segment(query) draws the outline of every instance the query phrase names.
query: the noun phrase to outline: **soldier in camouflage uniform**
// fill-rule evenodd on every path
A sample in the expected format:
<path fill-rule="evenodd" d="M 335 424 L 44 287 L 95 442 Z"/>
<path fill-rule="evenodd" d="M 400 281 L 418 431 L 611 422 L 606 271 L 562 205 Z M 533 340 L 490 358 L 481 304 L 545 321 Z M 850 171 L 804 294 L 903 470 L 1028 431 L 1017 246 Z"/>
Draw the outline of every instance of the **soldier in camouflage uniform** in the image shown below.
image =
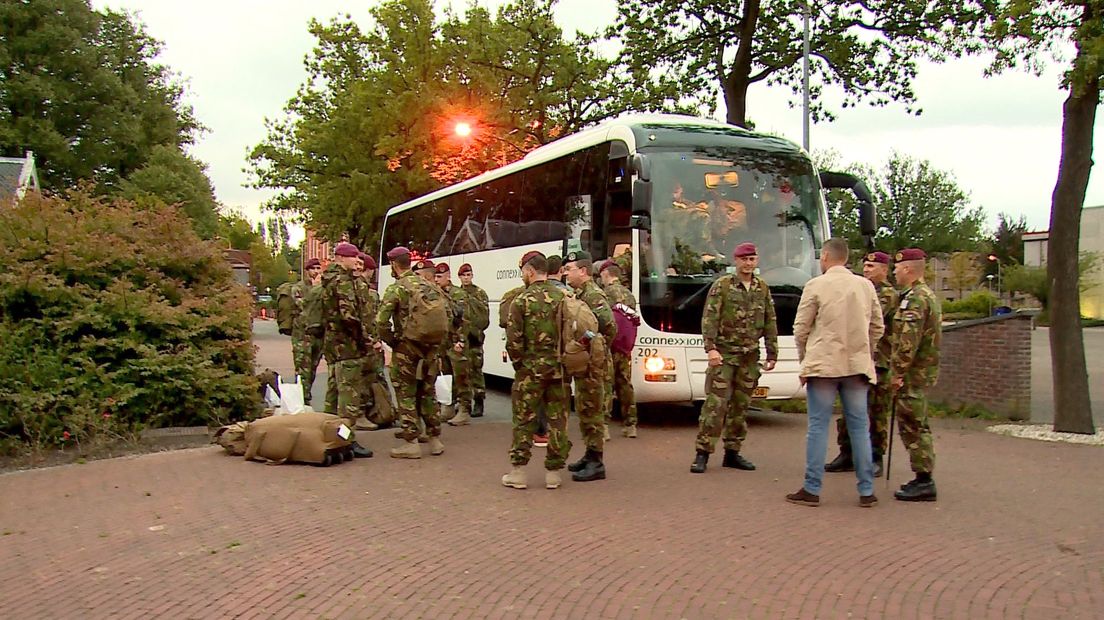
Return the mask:
<path fill-rule="evenodd" d="M 382 409 L 377 407 L 376 399 L 378 394 L 383 394 L 387 391 L 379 387 L 383 385 L 384 357 L 383 353 L 375 347 L 377 341 L 375 320 L 380 304 L 379 294 L 374 288 L 374 278 L 377 267 L 375 260 L 369 255 L 361 252 L 360 257 L 361 268 L 356 273 L 366 284 L 366 296 L 363 308 L 363 322 L 365 326 L 365 347 L 367 352 L 364 358 L 364 380 L 362 386 L 365 391 L 362 397 L 362 415 L 358 418 L 357 425 L 358 430 L 376 430 L 386 421 L 377 417 Z M 382 406 L 388 408 L 391 404 L 387 403 Z"/>
<path fill-rule="evenodd" d="M 561 485 L 560 472 L 570 451 L 567 429 L 568 406 L 566 381 L 560 357 L 560 327 L 558 323 L 558 310 L 566 294 L 547 280 L 547 260 L 541 252 L 530 251 L 523 256 L 519 264 L 526 288 L 510 302 L 506 322 L 506 349 L 515 370 L 515 378 L 512 388 L 513 438 L 509 456 L 513 469 L 501 479 L 504 486 L 520 489 L 527 488 L 524 466 L 530 461 L 534 434 L 537 429 L 536 411 L 543 410 L 548 419 L 549 437 L 545 460 L 545 488 L 556 489 Z"/>
<path fill-rule="evenodd" d="M 757 248 L 751 243 L 740 243 L 733 252 L 738 273 L 721 276 L 710 288 L 703 313 L 702 328 L 705 349 L 709 357 L 709 367 L 706 378 L 707 397 L 700 414 L 695 460 L 691 468 L 692 473 L 705 473 L 708 459 L 723 428 L 724 456 L 722 466 L 751 471 L 756 467 L 739 453 L 747 434 L 746 413 L 759 377 L 759 341 L 765 340 L 767 358 L 764 368 L 768 372 L 775 367 L 778 353 L 776 315 L 768 284 L 754 274 L 758 264 Z"/>
<path fill-rule="evenodd" d="M 472 398 L 471 417 L 480 417 L 484 416 L 485 386 L 485 378 L 483 373 L 485 332 L 490 323 L 489 306 L 489 297 L 483 289 L 473 283 L 473 271 L 471 265 L 464 263 L 457 271 L 467 298 L 467 312 L 469 316 L 469 331 L 466 346 L 466 354 L 471 380 L 471 394 Z"/>
<path fill-rule="evenodd" d="M 451 298 L 456 324 L 457 335 L 464 347 L 459 351 L 455 349 L 456 342 L 448 341 L 442 343 L 442 359 L 447 360 L 452 376 L 452 405 L 442 405 L 442 420 L 446 420 L 450 426 L 470 425 L 472 393 L 470 366 L 467 354 L 467 342 L 471 329 L 471 318 L 468 310 L 469 302 L 466 290 L 453 284 L 450 278 L 450 266 L 443 262 L 435 265 L 435 283 Z"/>
<path fill-rule="evenodd" d="M 310 291 L 320 284 L 322 269 L 320 261 L 315 258 L 307 261 L 304 266 L 304 276 L 301 281 L 284 283 L 279 287 L 277 295 L 281 302 L 280 312 L 282 319 L 285 312 L 290 315 L 292 324 L 290 332 L 295 371 L 302 381 L 304 396 L 304 404 L 311 405 L 312 388 L 322 354 L 322 339 L 307 333 L 307 318 L 305 310 L 305 301 Z"/>
<path fill-rule="evenodd" d="M 337 398 L 338 394 L 334 369 L 335 363 L 333 352 L 327 345 L 325 338 L 325 330 L 323 318 L 321 274 L 318 285 L 311 287 L 304 296 L 304 311 L 306 331 L 309 335 L 322 343 L 321 352 L 327 366 L 327 376 L 323 410 L 330 413 L 337 413 Z M 328 271 L 328 267 L 322 272 Z"/>
<path fill-rule="evenodd" d="M 941 307 L 937 297 L 924 281 L 926 255 L 922 250 L 912 248 L 899 251 L 895 257 L 895 279 L 902 288 L 899 304 L 893 318 L 890 365 L 890 386 L 894 392 L 900 436 L 909 453 L 912 470 L 917 476 L 894 493 L 896 499 L 906 501 L 936 501 L 936 489 L 932 474 L 935 459 L 932 435 L 928 423 L 927 404 L 924 391 L 935 384 L 938 377 L 941 334 Z"/>
<path fill-rule="evenodd" d="M 417 459 L 422 457 L 418 441 L 420 423 L 424 426 L 431 454 L 440 455 L 445 450 L 441 438 L 441 423 L 435 401 L 435 381 L 440 369 L 440 349 L 436 346 L 427 346 L 403 337 L 403 327 L 411 310 L 411 299 L 415 288 L 421 287 L 425 296 L 432 297 L 433 293 L 444 294 L 432 281 L 433 263 L 428 259 L 421 260 L 416 266 L 421 275 L 411 270 L 411 253 L 406 247 L 396 247 L 387 253 L 395 280 L 384 293 L 376 321 L 377 336 L 392 348 L 392 379 L 396 394 L 396 405 L 401 423 L 399 435 L 404 444 L 391 450 L 391 457 Z M 447 305 L 452 322 L 451 305 Z"/>
<path fill-rule="evenodd" d="M 364 336 L 365 330 L 363 309 L 367 296 L 367 287 L 363 280 L 353 273 L 359 263 L 359 252 L 353 244 L 342 242 L 335 249 L 335 262 L 323 273 L 321 306 L 325 335 L 325 347 L 332 352 L 334 362 L 329 371 L 336 375 L 337 397 L 337 415 L 345 419 L 350 430 L 355 429 L 356 421 L 362 411 L 363 378 L 364 357 L 367 352 Z M 371 457 L 373 452 L 357 444 L 354 436 L 353 445 L 354 455 L 358 457 Z"/>
<path fill-rule="evenodd" d="M 619 401 L 623 427 L 622 435 L 629 438 L 637 438 L 637 410 L 632 379 L 632 354 L 612 351 L 611 359 L 613 368 L 612 385 Z M 600 275 L 609 303 L 615 307 L 620 304 L 634 311 L 637 311 L 637 303 L 630 290 L 621 284 L 621 269 L 613 259 L 604 262 L 600 268 Z"/>
<path fill-rule="evenodd" d="M 576 380 L 576 411 L 580 420 L 580 426 L 586 446 L 586 452 L 582 458 L 567 467 L 573 472 L 572 479 L 578 481 L 591 481 L 605 479 L 606 475 L 603 457 L 606 428 L 605 391 L 610 390 L 608 368 L 592 368 L 589 374 Z M 569 252 L 564 261 L 564 272 L 567 284 L 575 290 L 576 297 L 585 302 L 598 319 L 599 331 L 604 338 L 607 358 L 610 354 L 608 347 L 616 335 L 616 327 L 606 296 L 591 277 L 592 259 L 588 252 L 581 251 Z"/>
<path fill-rule="evenodd" d="M 872 282 L 878 295 L 884 324 L 886 329 L 878 344 L 875 359 L 877 382 L 869 394 L 868 411 L 874 468 L 874 477 L 880 477 L 883 470 L 883 459 L 887 446 L 887 428 L 893 400 L 889 383 L 888 372 L 891 349 L 891 332 L 892 318 L 899 302 L 898 294 L 888 279 L 890 256 L 883 252 L 871 252 L 866 255 L 863 265 L 864 276 Z M 826 472 L 849 472 L 854 470 L 850 440 L 844 415 L 837 420 L 837 441 L 840 448 L 840 455 L 824 467 Z"/>

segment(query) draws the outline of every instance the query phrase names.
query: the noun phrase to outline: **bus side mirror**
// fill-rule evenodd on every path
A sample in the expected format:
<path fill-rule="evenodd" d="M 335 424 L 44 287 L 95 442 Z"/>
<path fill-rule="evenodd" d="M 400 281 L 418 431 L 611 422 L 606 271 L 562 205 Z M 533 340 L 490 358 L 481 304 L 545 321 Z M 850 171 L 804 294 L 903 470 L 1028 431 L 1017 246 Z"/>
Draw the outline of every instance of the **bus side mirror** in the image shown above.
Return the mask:
<path fill-rule="evenodd" d="M 866 240 L 868 246 L 873 247 L 873 240 L 877 230 L 877 220 L 876 211 L 871 193 L 863 181 L 850 173 L 826 172 L 820 172 L 820 179 L 823 190 L 838 189 L 850 190 L 855 196 L 858 203 L 860 232 Z"/>
<path fill-rule="evenodd" d="M 653 187 L 651 182 L 642 180 L 638 178 L 633 181 L 632 198 L 632 213 L 630 217 L 629 224 L 631 228 L 646 230 L 650 230 L 650 215 L 652 203 Z"/>

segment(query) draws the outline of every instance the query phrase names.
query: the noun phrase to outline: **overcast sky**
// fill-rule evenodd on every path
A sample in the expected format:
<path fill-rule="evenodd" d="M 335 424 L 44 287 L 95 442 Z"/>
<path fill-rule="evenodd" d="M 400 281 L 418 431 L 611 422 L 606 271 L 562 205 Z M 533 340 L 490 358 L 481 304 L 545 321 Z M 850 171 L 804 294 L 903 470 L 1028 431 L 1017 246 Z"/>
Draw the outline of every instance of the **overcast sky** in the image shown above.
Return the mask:
<path fill-rule="evenodd" d="M 911 116 L 902 107 L 841 109 L 835 122 L 812 125 L 811 149 L 836 149 L 844 162 L 883 163 L 893 150 L 932 162 L 935 167 L 951 171 L 976 204 L 982 205 L 994 223 L 998 212 L 1026 215 L 1030 229 L 1046 229 L 1060 151 L 1061 106 L 1066 94 L 1059 91 L 1057 70 L 1039 78 L 1018 72 L 985 79 L 981 59 L 923 66 L 914 87 L 923 115 Z M 279 116 L 283 106 L 305 79 L 303 59 L 315 42 L 306 29 L 310 17 L 326 20 L 347 13 L 367 27 L 369 2 L 352 3 L 333 0 L 92 0 L 93 7 L 136 11 L 152 36 L 164 42 L 162 61 L 188 81 L 188 98 L 199 120 L 209 129 L 190 152 L 206 163 L 219 200 L 255 219 L 261 217 L 260 206 L 272 192 L 248 188 L 246 154 L 265 137 L 264 119 Z M 801 141 L 801 110 L 788 107 L 788 92 L 756 85 L 749 94 L 748 110 L 758 129 Z M 557 21 L 566 32 L 599 30 L 614 21 L 616 6 L 614 0 L 561 0 L 556 10 Z M 1086 206 L 1104 205 L 1104 173 L 1097 169 L 1090 182 Z M 1104 148 L 1104 129 L 1098 121 L 1095 144 L 1097 154 Z M 481 0 L 481 4 L 496 6 L 502 2 Z"/>

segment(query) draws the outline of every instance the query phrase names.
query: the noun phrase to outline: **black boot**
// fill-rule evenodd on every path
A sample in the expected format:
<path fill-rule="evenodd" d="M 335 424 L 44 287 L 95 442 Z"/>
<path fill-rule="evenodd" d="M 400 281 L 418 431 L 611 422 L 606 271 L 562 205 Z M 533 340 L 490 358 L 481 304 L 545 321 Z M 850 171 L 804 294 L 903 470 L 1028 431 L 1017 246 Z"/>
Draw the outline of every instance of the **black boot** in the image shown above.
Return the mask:
<path fill-rule="evenodd" d="M 351 445 L 352 449 L 352 454 L 357 458 L 370 458 L 374 455 L 372 450 L 362 446 L 358 443 L 354 441 Z"/>
<path fill-rule="evenodd" d="M 873 457 L 873 477 L 878 478 L 882 477 L 884 471 L 883 464 L 883 459 L 882 455 L 875 454 Z"/>
<path fill-rule="evenodd" d="M 921 480 L 919 475 L 918 477 L 894 493 L 895 499 L 903 501 L 911 501 L 915 502 L 924 501 L 936 501 L 937 497 L 935 482 L 929 477 L 925 480 Z"/>
<path fill-rule="evenodd" d="M 594 452 L 590 453 L 591 458 L 581 470 L 577 471 L 572 474 L 572 480 L 579 482 L 584 482 L 602 480 L 606 479 L 606 473 L 604 465 L 602 461 L 602 453 Z"/>
<path fill-rule="evenodd" d="M 748 460 L 740 455 L 738 451 L 730 449 L 725 449 L 722 466 L 725 467 L 748 471 L 754 471 L 757 467 Z"/>
<path fill-rule="evenodd" d="M 474 418 L 483 417 L 484 413 L 484 395 L 477 395 L 474 397 L 472 410 L 470 416 Z"/>
<path fill-rule="evenodd" d="M 690 469 L 691 473 L 705 473 L 709 457 L 708 453 L 699 451 L 696 454 L 695 460 Z"/>
<path fill-rule="evenodd" d="M 851 454 L 847 453 L 841 451 L 839 455 L 832 461 L 825 466 L 825 471 L 833 473 L 844 472 L 854 472 L 854 464 Z"/>
<path fill-rule="evenodd" d="M 577 472 L 583 470 L 587 464 L 592 458 L 592 451 L 588 448 L 582 457 L 578 461 L 571 463 L 567 466 L 568 471 L 573 472 Z"/>

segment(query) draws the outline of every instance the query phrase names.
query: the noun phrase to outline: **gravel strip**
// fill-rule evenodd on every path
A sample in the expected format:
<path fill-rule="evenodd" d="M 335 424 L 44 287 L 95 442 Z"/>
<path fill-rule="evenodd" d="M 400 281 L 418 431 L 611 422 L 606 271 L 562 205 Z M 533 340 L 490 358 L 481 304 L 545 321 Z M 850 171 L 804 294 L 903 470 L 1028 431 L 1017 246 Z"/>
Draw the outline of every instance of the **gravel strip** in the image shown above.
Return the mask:
<path fill-rule="evenodd" d="M 988 427 L 990 432 L 1014 437 L 1054 442 L 1060 442 L 1089 445 L 1104 445 L 1104 429 L 1097 430 L 1094 435 L 1060 432 L 1055 432 L 1051 425 L 1029 424 L 1001 424 Z"/>

